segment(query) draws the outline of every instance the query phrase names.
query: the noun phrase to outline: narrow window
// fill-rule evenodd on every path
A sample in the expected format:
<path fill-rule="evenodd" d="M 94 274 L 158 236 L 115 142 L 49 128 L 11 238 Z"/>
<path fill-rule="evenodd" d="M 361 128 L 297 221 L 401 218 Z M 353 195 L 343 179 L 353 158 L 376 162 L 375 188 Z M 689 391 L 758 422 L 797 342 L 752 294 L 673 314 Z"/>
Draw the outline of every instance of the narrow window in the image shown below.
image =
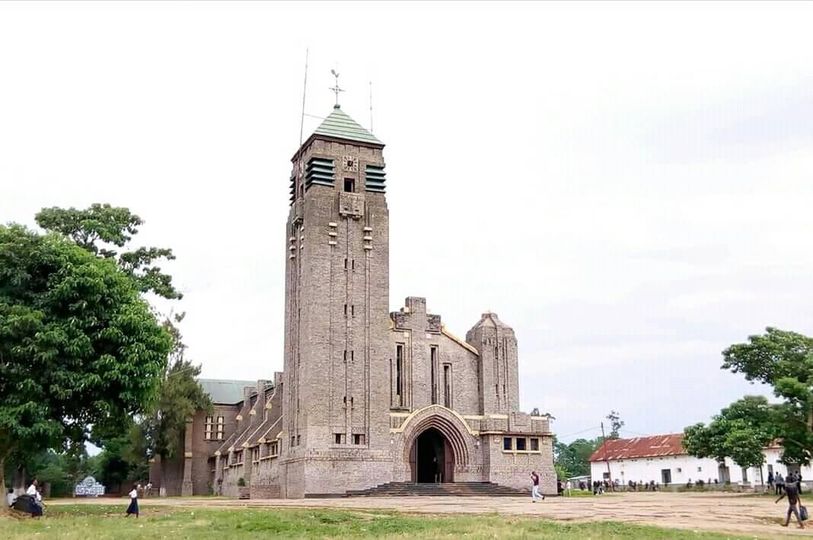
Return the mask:
<path fill-rule="evenodd" d="M 336 433 L 335 436 L 334 440 L 335 444 L 342 444 L 342 434 L 340 433 Z"/>
<path fill-rule="evenodd" d="M 347 192 L 351 193 L 355 192 L 355 179 L 351 178 L 345 178 L 344 181 L 344 191 Z"/>
<path fill-rule="evenodd" d="M 213 436 L 214 418 L 211 416 L 206 416 L 205 421 L 205 440 L 212 440 Z"/>
<path fill-rule="evenodd" d="M 445 363 L 443 367 L 444 385 L 444 406 L 447 408 L 451 408 L 451 365 Z"/>
<path fill-rule="evenodd" d="M 348 312 L 347 306 L 348 308 L 347 304 L 344 304 L 344 316 L 347 317 L 347 310 Z"/>
<path fill-rule="evenodd" d="M 344 350 L 343 359 L 346 364 L 347 361 L 347 350 Z"/>
<path fill-rule="evenodd" d="M 356 306 L 352 305 L 351 306 L 351 317 L 355 317 L 355 312 L 354 307 Z"/>
<path fill-rule="evenodd" d="M 503 442 L 503 449 L 506 450 L 512 450 L 512 438 L 510 437 L 504 437 Z"/>
<path fill-rule="evenodd" d="M 353 259 L 351 259 L 351 269 L 354 270 L 355 270 L 355 260 Z"/>
<path fill-rule="evenodd" d="M 431 386 L 431 400 L 432 404 L 437 404 L 438 400 L 437 361 L 437 346 L 432 345 L 434 346 L 430 346 L 430 364 Z"/>
<path fill-rule="evenodd" d="M 517 438 L 516 441 L 516 449 L 519 451 L 525 451 L 526 449 L 526 439 L 524 438 Z"/>
<path fill-rule="evenodd" d="M 400 343 L 396 345 L 396 384 L 397 406 L 403 406 L 403 367 L 404 345 Z"/>
<path fill-rule="evenodd" d="M 531 438 L 530 441 L 530 447 L 531 451 L 539 451 L 539 439 L 537 438 Z"/>
<path fill-rule="evenodd" d="M 350 354 L 351 363 L 354 362 L 354 350 L 353 352 L 351 349 Z"/>
<path fill-rule="evenodd" d="M 297 435 L 296 438 L 296 442 L 297 446 L 300 445 L 301 441 L 301 435 Z"/>
<path fill-rule="evenodd" d="M 224 424 L 225 420 L 224 416 L 217 416 L 217 423 L 216 440 L 224 440 Z"/>
<path fill-rule="evenodd" d="M 346 257 L 344 260 L 344 269 L 347 270 L 348 268 L 348 260 Z"/>

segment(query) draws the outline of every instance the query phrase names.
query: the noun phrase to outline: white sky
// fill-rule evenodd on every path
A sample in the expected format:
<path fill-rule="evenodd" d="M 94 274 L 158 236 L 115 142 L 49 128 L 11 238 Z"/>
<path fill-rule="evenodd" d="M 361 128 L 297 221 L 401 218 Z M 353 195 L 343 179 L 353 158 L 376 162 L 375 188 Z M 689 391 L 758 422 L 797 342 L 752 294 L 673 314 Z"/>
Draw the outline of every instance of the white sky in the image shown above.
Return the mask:
<path fill-rule="evenodd" d="M 708 417 L 754 387 L 719 369 L 721 349 L 771 325 L 812 334 L 813 258 L 810 242 L 813 194 L 813 5 L 798 3 L 467 4 L 83 3 L 0 3 L 0 220 L 31 224 L 38 209 L 51 205 L 84 207 L 98 201 L 127 206 L 147 221 L 139 238 L 146 244 L 173 247 L 179 259 L 170 268 L 185 297 L 178 308 L 188 313 L 183 328 L 193 359 L 202 363 L 204 377 L 263 379 L 282 368 L 283 289 L 289 160 L 298 145 L 304 50 L 311 48 L 307 113 L 325 117 L 332 105 L 330 68 L 340 70 L 343 110 L 369 126 L 368 81 L 373 81 L 375 134 L 385 142 L 391 222 L 391 307 L 397 310 L 406 295 L 423 295 L 452 331 L 462 336 L 488 308 L 514 327 L 519 338 L 522 406 L 551 412 L 562 439 L 597 435 L 599 422 L 612 408 L 621 411 L 629 435 L 675 431 Z M 305 136 L 320 122 L 308 117 Z"/>

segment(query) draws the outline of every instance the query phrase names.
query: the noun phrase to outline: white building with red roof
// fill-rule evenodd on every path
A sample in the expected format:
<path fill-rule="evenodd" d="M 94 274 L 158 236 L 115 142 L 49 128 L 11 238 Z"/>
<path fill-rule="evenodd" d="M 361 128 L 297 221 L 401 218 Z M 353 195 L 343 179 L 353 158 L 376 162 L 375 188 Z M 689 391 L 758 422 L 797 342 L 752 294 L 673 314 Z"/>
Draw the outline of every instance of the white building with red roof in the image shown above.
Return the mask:
<path fill-rule="evenodd" d="M 723 464 L 712 458 L 698 458 L 688 454 L 682 445 L 683 433 L 623 439 L 606 440 L 590 457 L 592 480 L 618 480 L 620 484 L 627 485 L 631 481 L 637 483 L 649 483 L 653 481 L 660 485 L 684 485 L 690 482 L 696 484 L 700 479 L 705 483 L 726 483 L 757 485 L 768 482 L 768 473 L 781 473 L 784 478 L 790 471 L 799 472 L 800 468 L 781 464 L 781 448 L 773 446 L 764 450 L 766 461 L 761 468 L 744 468 L 727 458 Z M 813 470 L 807 466 L 800 469 L 805 481 L 813 480 Z"/>

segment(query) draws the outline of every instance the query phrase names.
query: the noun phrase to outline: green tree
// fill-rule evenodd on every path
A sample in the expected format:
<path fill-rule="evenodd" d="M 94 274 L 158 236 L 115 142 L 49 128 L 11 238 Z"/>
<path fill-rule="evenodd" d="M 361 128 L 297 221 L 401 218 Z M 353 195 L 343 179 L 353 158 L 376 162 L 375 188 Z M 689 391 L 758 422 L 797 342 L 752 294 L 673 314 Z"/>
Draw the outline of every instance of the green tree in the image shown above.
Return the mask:
<path fill-rule="evenodd" d="M 578 439 L 568 444 L 558 442 L 554 442 L 555 465 L 560 469 L 566 472 L 567 477 L 590 475 L 590 465 L 589 458 L 592 453 L 597 449 L 601 442 L 600 438 L 594 440 Z"/>
<path fill-rule="evenodd" d="M 18 225 L 0 226 L 0 486 L 4 486 L 4 461 L 14 452 L 34 452 L 48 448 L 65 448 L 70 444 L 82 444 L 88 436 L 88 426 L 139 413 L 154 391 L 172 344 L 170 335 L 155 318 L 130 277 L 112 262 L 95 256 L 68 240 L 55 235 L 40 235 Z"/>
<path fill-rule="evenodd" d="M 776 437 L 776 409 L 764 396 L 747 396 L 723 409 L 720 414 L 716 415 L 708 426 L 702 423 L 685 428 L 683 442 L 684 447 L 689 454 L 702 458 L 713 458 L 721 462 L 726 458 L 730 458 L 742 467 L 761 467 L 764 461 L 763 449 Z"/>
<path fill-rule="evenodd" d="M 776 407 L 773 419 L 783 446 L 783 460 L 791 463 L 808 464 L 813 456 L 813 339 L 801 334 L 769 327 L 764 335 L 749 336 L 747 343 L 736 344 L 723 351 L 724 361 L 722 367 L 736 373 L 742 373 L 748 381 L 759 382 L 772 386 L 774 395 L 784 401 Z"/>
<path fill-rule="evenodd" d="M 183 440 L 186 428 L 187 419 L 192 418 L 198 410 L 211 411 L 212 402 L 197 380 L 201 368 L 185 358 L 185 346 L 177 324 L 183 319 L 183 315 L 178 315 L 173 320 L 167 319 L 164 324 L 165 329 L 172 337 L 173 344 L 168 364 L 160 383 L 157 398 L 137 426 L 138 435 L 133 438 L 132 453 L 143 455 L 148 459 L 160 455 L 162 478 L 168 460 L 176 456 L 183 448 Z"/>
<path fill-rule="evenodd" d="M 171 260 L 175 258 L 171 249 L 150 247 L 140 247 L 134 250 L 119 252 L 119 248 L 126 248 L 131 240 L 138 232 L 138 227 L 143 224 L 143 220 L 126 208 L 97 203 L 84 210 L 72 208 L 66 209 L 55 207 L 43 209 L 34 218 L 43 229 L 65 235 L 81 247 L 100 257 L 114 259 L 123 271 L 133 278 L 141 292 L 151 292 L 168 299 L 180 299 L 183 295 L 173 286 L 171 276 L 163 271 L 156 263 L 162 260 Z"/>
<path fill-rule="evenodd" d="M 613 409 L 605 418 L 610 421 L 611 430 L 608 439 L 620 439 L 620 430 L 625 424 L 623 420 L 622 421 L 619 413 Z"/>

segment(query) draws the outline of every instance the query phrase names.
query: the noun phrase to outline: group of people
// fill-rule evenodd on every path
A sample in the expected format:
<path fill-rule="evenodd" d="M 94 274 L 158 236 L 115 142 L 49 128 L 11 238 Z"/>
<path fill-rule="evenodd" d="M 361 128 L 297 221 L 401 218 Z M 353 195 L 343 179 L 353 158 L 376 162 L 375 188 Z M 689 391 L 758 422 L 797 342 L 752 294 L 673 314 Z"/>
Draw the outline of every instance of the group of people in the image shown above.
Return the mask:
<path fill-rule="evenodd" d="M 787 485 L 791 484 L 795 484 L 800 495 L 802 492 L 802 483 L 803 479 L 801 473 L 790 471 L 784 479 L 780 471 L 775 474 L 773 472 L 769 472 L 768 477 L 768 484 L 769 488 L 775 490 L 775 494 L 779 495 L 783 493 Z"/>
<path fill-rule="evenodd" d="M 44 507 L 42 492 L 42 488 L 36 478 L 34 478 L 24 494 L 30 499 L 30 503 L 27 507 L 33 517 L 39 517 L 43 515 Z M 8 489 L 6 497 L 6 503 L 9 508 L 13 508 L 19 497 L 15 494 L 13 489 Z"/>
<path fill-rule="evenodd" d="M 32 517 L 42 517 L 44 510 L 44 506 L 42 492 L 42 487 L 37 478 L 34 478 L 27 489 L 25 495 L 29 497 L 31 502 L 26 511 L 30 511 Z M 139 515 L 138 497 L 140 492 L 149 495 L 153 484 L 149 483 L 144 488 L 139 484 L 134 484 L 132 489 L 129 493 L 130 502 L 126 512 L 126 516 L 135 515 L 137 519 Z M 13 489 L 9 488 L 6 497 L 6 503 L 9 508 L 13 507 L 19 498 L 15 493 Z"/>

